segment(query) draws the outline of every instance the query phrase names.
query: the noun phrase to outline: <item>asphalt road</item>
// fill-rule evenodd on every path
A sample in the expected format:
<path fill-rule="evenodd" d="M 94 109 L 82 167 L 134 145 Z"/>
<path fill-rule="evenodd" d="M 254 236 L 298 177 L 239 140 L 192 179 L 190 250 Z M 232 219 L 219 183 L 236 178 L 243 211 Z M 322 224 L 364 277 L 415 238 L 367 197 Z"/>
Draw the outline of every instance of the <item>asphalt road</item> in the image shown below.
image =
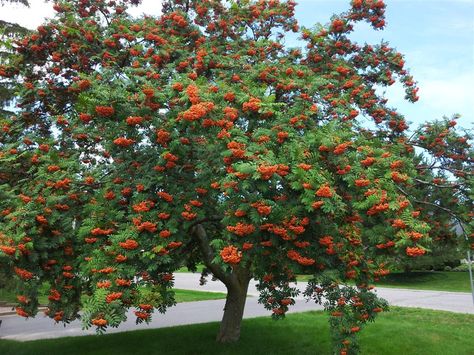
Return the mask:
<path fill-rule="evenodd" d="M 377 287 L 376 291 L 379 296 L 385 299 L 392 305 L 407 307 L 416 307 L 464 313 L 474 314 L 474 306 L 471 293 L 421 290 L 390 288 L 381 288 Z M 199 286 L 200 274 L 184 273 L 175 273 L 175 287 L 181 289 L 199 290 L 206 291 L 226 292 L 225 286 L 220 281 L 209 281 L 205 286 Z M 249 286 L 248 295 L 258 296 L 258 292 L 255 286 L 256 282 L 252 281 Z M 306 287 L 307 283 L 300 281 L 297 285 L 302 292 Z M 296 299 L 305 299 L 301 296 Z"/>
<path fill-rule="evenodd" d="M 144 324 L 140 325 L 135 325 L 135 317 L 130 313 L 130 318 L 119 327 L 109 329 L 109 333 L 174 326 L 179 325 L 220 321 L 225 300 L 213 300 L 185 303 L 181 303 L 174 307 L 170 308 L 166 314 L 155 314 L 152 322 L 148 325 Z M 377 292 L 380 296 L 388 300 L 390 304 L 400 306 L 428 308 L 456 312 L 474 314 L 474 309 L 470 293 L 465 293 L 430 291 L 424 291 L 401 289 L 380 288 Z M 74 322 L 65 327 L 59 324 L 55 324 L 52 320 L 43 316 L 26 320 L 14 315 L 0 317 L 2 323 L 0 327 L 0 339 L 13 339 L 23 341 L 30 340 L 95 334 L 94 330 L 82 330 L 80 321 Z M 225 286 L 217 281 L 209 281 L 205 286 L 199 286 L 199 274 L 191 274 L 179 273 L 175 275 L 175 288 L 206 291 L 225 292 Z M 257 292 L 253 281 L 249 288 L 249 295 L 245 309 L 244 317 L 248 318 L 269 315 L 269 311 L 265 310 L 257 301 Z M 311 302 L 307 302 L 300 296 L 296 301 L 296 305 L 290 308 L 290 312 L 301 312 L 321 309 L 322 307 Z M 306 283 L 300 283 L 299 287 L 303 289 Z"/>
<path fill-rule="evenodd" d="M 159 328 L 180 325 L 221 321 L 225 300 L 213 300 L 211 301 L 205 301 L 180 303 L 170 309 L 164 314 L 155 313 L 153 319 L 149 325 L 144 324 L 138 325 L 135 324 L 135 316 L 129 311 L 129 319 L 117 328 L 111 328 L 106 332 L 111 333 L 143 329 Z M 95 334 L 95 330 L 82 330 L 80 321 L 76 321 L 66 326 L 56 324 L 50 319 L 43 316 L 26 320 L 15 315 L 0 317 L 3 321 L 0 330 L 0 339 L 11 339 L 23 341 L 38 339 L 54 338 Z M 262 305 L 258 304 L 257 297 L 248 297 L 247 300 L 244 317 L 249 318 L 269 315 L 269 311 L 265 310 Z M 291 312 L 301 312 L 320 309 L 323 307 L 309 302 L 301 301 L 291 309 Z"/>

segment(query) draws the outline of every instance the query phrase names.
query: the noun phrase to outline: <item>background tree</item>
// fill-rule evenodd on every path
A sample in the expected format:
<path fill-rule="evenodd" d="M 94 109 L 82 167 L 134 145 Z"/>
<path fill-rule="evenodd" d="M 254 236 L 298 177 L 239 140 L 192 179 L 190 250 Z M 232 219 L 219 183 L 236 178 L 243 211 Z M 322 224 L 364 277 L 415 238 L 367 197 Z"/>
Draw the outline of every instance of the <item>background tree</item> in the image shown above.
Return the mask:
<path fill-rule="evenodd" d="M 12 40 L 28 33 L 28 30 L 16 24 L 0 20 L 0 65 L 9 65 L 12 58 Z M 15 94 L 14 92 L 15 82 L 8 80 L 0 80 L 0 126 L 3 126 L 7 116 L 13 114 L 12 109 Z M 5 268 L 0 268 L 0 288 L 5 289 L 14 290 L 15 287 L 14 280 L 5 273 L 8 270 Z M 7 3 L 14 3 L 16 2 L 28 6 L 27 1 L 21 1 L 9 0 L 9 1 L 0 1 L 0 7 Z M 5 256 L 0 256 L 0 264 L 4 257 Z M 4 235 L 0 233 L 0 239 Z M 2 203 L 0 203 L 0 210 L 1 208 Z"/>
<path fill-rule="evenodd" d="M 418 151 L 416 168 L 419 175 L 414 179 L 413 186 L 399 187 L 400 191 L 410 196 L 420 215 L 430 226 L 430 234 L 432 241 L 429 254 L 421 258 L 407 260 L 397 259 L 407 271 L 415 269 L 433 269 L 442 270 L 446 267 L 453 267 L 459 265 L 461 259 L 466 257 L 466 241 L 469 237 L 463 227 L 464 223 L 472 218 L 470 214 L 470 205 L 468 201 L 472 200 L 471 192 L 472 180 L 472 156 L 464 156 L 459 144 L 463 145 L 466 138 L 457 133 L 453 129 L 456 125 L 457 116 L 454 116 L 423 125 L 411 135 L 410 140 Z"/>
<path fill-rule="evenodd" d="M 472 242 L 474 237 L 472 233 L 473 221 L 472 196 L 472 189 L 474 182 L 472 165 L 474 160 L 473 149 L 465 150 L 463 148 L 468 140 L 472 140 L 472 134 L 462 129 L 455 130 L 457 115 L 452 118 L 446 118 L 425 124 L 414 133 L 411 138 L 415 147 L 422 152 L 423 159 L 417 166 L 419 176 L 415 181 L 418 187 L 418 192 L 410 192 L 415 197 L 413 202 L 418 205 L 423 217 L 431 227 L 431 234 L 433 241 L 430 260 L 426 261 L 421 260 L 413 265 L 431 265 L 437 267 L 456 265 L 456 261 L 466 256 L 466 250 L 470 260 L 470 251 L 474 246 Z"/>
<path fill-rule="evenodd" d="M 1 20 L 0 21 L 0 65 L 6 65 L 11 58 L 12 52 L 11 41 L 14 39 L 27 34 L 28 30 L 20 25 Z M 13 87 L 14 89 L 14 83 L 8 80 L 2 80 L 0 83 L 0 117 L 12 113 L 11 110 L 7 110 L 7 106 L 11 106 L 14 95 Z M 28 2 L 25 0 L 1 0 L 0 6 L 4 6 L 5 3 L 19 3 L 28 6 Z"/>
<path fill-rule="evenodd" d="M 440 204 L 435 193 L 419 199 L 420 161 L 414 146 L 432 140 L 443 123 L 433 123 L 424 141 L 419 134 L 409 138 L 406 121 L 375 90 L 399 80 L 405 87 L 408 100 L 417 101 L 415 83 L 405 68 L 403 56 L 385 43 L 374 45 L 352 43 L 348 37 L 356 21 L 368 21 L 376 30 L 385 27 L 383 1 L 354 0 L 349 11 L 333 17 L 328 25 L 300 29 L 294 17 L 294 1 L 164 1 L 162 17 L 133 19 L 126 12 L 127 1 L 57 1 L 55 19 L 18 41 L 16 65 L 0 66 L 0 75 L 8 79 L 22 78 L 20 112 L 3 125 L 1 157 L 4 181 L 16 181 L 0 187 L 8 207 L 3 210 L 1 224 L 5 234 L 1 248 L 21 283 L 17 313 L 26 317 L 37 314 L 37 289 L 45 280 L 51 285 L 48 314 L 57 321 L 68 322 L 76 318 L 82 306 L 84 324 L 104 330 L 125 320 L 127 308 L 134 307 L 138 322 L 149 321 L 155 308 L 162 312 L 174 304 L 172 272 L 184 264 L 192 269 L 199 263 L 205 264 L 204 274 L 211 274 L 226 285 L 228 292 L 224 313 L 217 339 L 223 343 L 238 340 L 249 280 L 257 278 L 261 301 L 277 319 L 283 317 L 299 291 L 290 283 L 301 273 L 313 275 L 305 294 L 329 309 L 335 351 L 345 354 L 357 352 L 356 336 L 361 326 L 387 307 L 372 291 L 374 280 L 388 273 L 397 259 L 410 260 L 428 253 L 431 240 L 428 211 L 422 214 L 417 204 Z M 473 166 L 468 134 L 461 135 L 448 125 L 439 159 L 444 165 L 466 172 Z M 461 176 L 452 188 L 463 194 L 457 204 L 443 203 L 437 206 L 451 211 L 470 234 L 468 211 L 473 210 L 468 175 Z M 298 32 L 306 48 L 285 48 L 280 42 L 287 32 Z M 140 291 L 144 284 L 162 296 L 151 299 Z M 424 145 L 427 152 L 435 155 L 439 145 Z M 81 306 L 81 293 L 91 295 Z M 345 285 L 352 279 L 357 286 Z"/>
<path fill-rule="evenodd" d="M 21 4 L 25 6 L 29 6 L 29 4 L 28 0 L 0 0 L 0 6 L 2 6 L 8 3 L 10 4 L 13 3 L 13 4 L 17 3 Z"/>

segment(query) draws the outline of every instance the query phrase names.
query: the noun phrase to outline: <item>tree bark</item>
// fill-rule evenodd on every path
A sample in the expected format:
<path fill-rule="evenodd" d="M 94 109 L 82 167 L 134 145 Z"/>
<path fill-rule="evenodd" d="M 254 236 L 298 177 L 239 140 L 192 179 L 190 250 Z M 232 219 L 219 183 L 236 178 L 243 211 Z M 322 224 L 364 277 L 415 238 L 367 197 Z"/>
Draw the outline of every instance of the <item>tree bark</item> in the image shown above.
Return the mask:
<path fill-rule="evenodd" d="M 220 329 L 215 341 L 223 343 L 237 342 L 240 337 L 240 331 L 249 283 L 251 279 L 251 263 L 249 262 L 245 265 L 241 265 L 235 266 L 230 273 L 217 264 L 213 262 L 215 252 L 211 247 L 206 231 L 200 223 L 191 228 L 191 232 L 198 240 L 204 263 L 207 267 L 217 279 L 224 283 L 227 289 L 227 294 L 223 318 L 220 325 Z"/>
<path fill-rule="evenodd" d="M 243 316 L 246 300 L 248 287 L 250 279 L 245 277 L 244 279 L 238 280 L 227 286 L 227 295 L 224 309 L 224 313 L 216 340 L 221 343 L 229 343 L 238 341 L 240 337 L 241 324 Z"/>

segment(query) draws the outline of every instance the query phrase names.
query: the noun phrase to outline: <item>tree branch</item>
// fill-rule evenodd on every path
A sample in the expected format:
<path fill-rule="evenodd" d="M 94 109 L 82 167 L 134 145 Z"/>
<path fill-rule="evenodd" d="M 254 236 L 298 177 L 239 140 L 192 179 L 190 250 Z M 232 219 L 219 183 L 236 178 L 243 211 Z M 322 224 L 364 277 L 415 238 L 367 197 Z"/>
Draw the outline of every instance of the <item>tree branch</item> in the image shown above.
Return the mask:
<path fill-rule="evenodd" d="M 207 234 L 204 228 L 201 224 L 196 224 L 191 230 L 192 235 L 198 239 L 199 243 L 199 247 L 201 251 L 203 258 L 204 263 L 208 269 L 212 272 L 214 276 L 224 283 L 227 286 L 231 285 L 232 281 L 230 275 L 226 274 L 224 270 L 218 265 L 213 262 L 214 256 L 214 252 L 211 247 L 209 241 Z"/>
<path fill-rule="evenodd" d="M 219 216 L 215 215 L 215 216 L 208 217 L 198 220 L 191 224 L 190 228 L 188 229 L 192 231 L 193 228 L 198 225 L 207 222 L 217 222 L 221 221 L 222 218 Z"/>
<path fill-rule="evenodd" d="M 461 186 L 460 184 L 442 185 L 437 184 L 426 181 L 419 179 L 415 178 L 414 180 L 419 183 L 436 187 L 437 188 L 457 188 Z"/>
<path fill-rule="evenodd" d="M 466 170 L 447 167 L 445 166 L 435 166 L 436 161 L 430 166 L 423 165 L 419 165 L 415 168 L 418 170 L 445 170 L 450 172 L 453 173 L 461 172 L 467 175 L 473 175 L 474 173 Z"/>
<path fill-rule="evenodd" d="M 110 22 L 108 16 L 107 18 L 107 14 L 102 11 L 104 10 L 99 9 L 100 12 L 104 17 L 108 26 L 110 26 Z"/>
<path fill-rule="evenodd" d="M 416 203 L 423 204 L 435 207 L 446 212 L 454 218 L 458 223 L 463 232 L 463 234 L 467 239 L 467 233 L 463 225 L 463 222 L 458 215 L 457 215 L 451 210 L 445 207 L 440 206 L 434 203 L 430 202 L 414 199 L 412 200 Z M 397 187 L 400 192 L 407 197 L 409 197 L 413 198 L 413 197 L 397 185 Z"/>

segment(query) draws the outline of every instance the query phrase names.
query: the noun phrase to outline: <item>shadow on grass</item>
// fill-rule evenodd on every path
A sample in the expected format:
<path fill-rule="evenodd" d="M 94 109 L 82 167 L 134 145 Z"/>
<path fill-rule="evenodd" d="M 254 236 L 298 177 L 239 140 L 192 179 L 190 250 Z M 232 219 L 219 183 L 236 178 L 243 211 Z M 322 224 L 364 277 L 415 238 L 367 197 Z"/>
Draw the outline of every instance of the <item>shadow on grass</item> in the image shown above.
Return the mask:
<path fill-rule="evenodd" d="M 297 319 L 292 316 L 285 321 L 275 322 L 268 318 L 260 318 L 244 320 L 240 342 L 233 344 L 221 344 L 214 342 L 218 329 L 218 323 L 210 323 L 168 328 L 144 330 L 97 336 L 73 337 L 28 342 L 0 341 L 0 354 L 5 355 L 36 355 L 65 354 L 69 355 L 84 354 L 116 355 L 121 354 L 168 354 L 172 355 L 193 354 L 314 354 L 314 336 L 321 337 L 322 354 L 329 354 L 329 336 L 326 319 L 321 313 L 312 312 L 299 315 Z"/>

